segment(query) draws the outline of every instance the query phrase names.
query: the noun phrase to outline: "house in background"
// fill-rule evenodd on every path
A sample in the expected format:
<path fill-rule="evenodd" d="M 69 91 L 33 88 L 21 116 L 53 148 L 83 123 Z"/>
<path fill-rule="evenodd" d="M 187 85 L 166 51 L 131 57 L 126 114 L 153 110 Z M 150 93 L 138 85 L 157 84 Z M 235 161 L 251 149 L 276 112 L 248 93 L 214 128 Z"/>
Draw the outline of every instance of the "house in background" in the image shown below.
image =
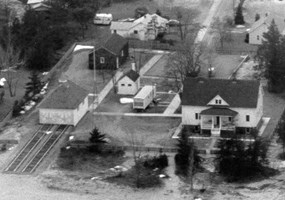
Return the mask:
<path fill-rule="evenodd" d="M 133 68 L 125 74 L 117 83 L 118 88 L 118 92 L 116 93 L 123 95 L 135 95 L 138 91 L 140 87 L 140 75 L 136 72 L 134 68 Z"/>
<path fill-rule="evenodd" d="M 48 5 L 47 4 L 48 0 L 28 0 L 27 2 L 28 8 L 32 9 L 36 11 L 48 11 L 51 7 Z"/>
<path fill-rule="evenodd" d="M 88 110 L 88 91 L 82 88 L 71 81 L 67 80 L 62 80 L 59 86 L 46 98 L 43 101 L 39 106 L 39 120 L 40 124 L 58 124 L 71 125 L 76 126 L 79 121 L 81 120 Z"/>
<path fill-rule="evenodd" d="M 119 35 L 115 33 L 116 34 L 112 34 L 110 38 L 101 46 L 97 48 L 95 48 L 96 69 L 113 70 L 118 69 L 127 59 L 129 55 L 129 47 L 128 42 L 126 39 Z M 94 60 L 94 50 L 91 50 L 89 54 L 89 69 L 93 69 L 94 67 L 93 58 Z"/>
<path fill-rule="evenodd" d="M 235 132 L 242 133 L 249 133 L 254 128 L 259 128 L 262 123 L 263 109 L 263 90 L 259 81 L 251 80 L 240 80 L 218 79 L 190 78 L 186 78 L 183 85 L 182 102 L 182 125 L 189 128 L 191 131 L 215 135 L 225 134 L 223 135 L 231 134 Z"/>
<path fill-rule="evenodd" d="M 258 45 L 262 44 L 263 37 L 263 33 L 267 32 L 269 27 L 271 24 L 272 20 L 274 20 L 275 24 L 276 24 L 279 31 L 282 35 L 285 35 L 285 17 L 281 17 L 277 15 L 269 14 L 265 15 L 267 16 L 262 17 L 252 25 L 252 26 L 248 32 L 249 44 L 254 44 Z"/>
<path fill-rule="evenodd" d="M 142 40 L 154 40 L 157 36 L 159 33 L 166 32 L 168 27 L 168 20 L 156 14 L 147 14 L 135 20 L 129 20 L 113 21 L 111 24 L 111 28 L 110 26 L 111 33 L 116 33 L 126 38 L 130 38 Z"/>

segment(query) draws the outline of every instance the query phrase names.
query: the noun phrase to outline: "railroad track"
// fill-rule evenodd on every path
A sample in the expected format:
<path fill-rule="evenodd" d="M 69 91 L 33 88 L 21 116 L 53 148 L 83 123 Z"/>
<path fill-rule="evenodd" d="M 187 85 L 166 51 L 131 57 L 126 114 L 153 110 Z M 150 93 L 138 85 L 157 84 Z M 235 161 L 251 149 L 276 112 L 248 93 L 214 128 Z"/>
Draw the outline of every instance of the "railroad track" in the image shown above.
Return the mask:
<path fill-rule="evenodd" d="M 54 146 L 67 129 L 69 127 L 66 125 L 60 125 L 59 128 L 58 126 L 54 132 L 45 143 L 38 151 L 28 164 L 22 171 L 24 173 L 31 173 L 35 171 L 35 170 L 41 162 L 46 156 L 49 152 Z"/>
<path fill-rule="evenodd" d="M 22 149 L 14 159 L 10 163 L 3 172 L 33 173 L 35 170 L 53 147 L 68 128 L 68 125 L 55 125 L 47 124 L 38 129 L 30 140 Z M 51 133 L 47 134 L 49 130 Z"/>

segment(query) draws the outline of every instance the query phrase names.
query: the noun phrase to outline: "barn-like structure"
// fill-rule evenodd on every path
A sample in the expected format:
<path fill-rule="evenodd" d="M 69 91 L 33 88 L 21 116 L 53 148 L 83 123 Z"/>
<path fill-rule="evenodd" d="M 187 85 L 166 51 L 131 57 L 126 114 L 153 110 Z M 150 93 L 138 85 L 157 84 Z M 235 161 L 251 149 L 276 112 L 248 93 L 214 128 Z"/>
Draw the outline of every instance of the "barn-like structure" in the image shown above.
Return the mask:
<path fill-rule="evenodd" d="M 88 110 L 88 91 L 77 85 L 71 81 L 65 80 L 66 81 L 61 81 L 60 85 L 53 91 L 51 93 L 39 106 L 39 122 L 42 124 L 60 124 L 71 125 L 76 126 L 77 124 L 82 118 Z"/>

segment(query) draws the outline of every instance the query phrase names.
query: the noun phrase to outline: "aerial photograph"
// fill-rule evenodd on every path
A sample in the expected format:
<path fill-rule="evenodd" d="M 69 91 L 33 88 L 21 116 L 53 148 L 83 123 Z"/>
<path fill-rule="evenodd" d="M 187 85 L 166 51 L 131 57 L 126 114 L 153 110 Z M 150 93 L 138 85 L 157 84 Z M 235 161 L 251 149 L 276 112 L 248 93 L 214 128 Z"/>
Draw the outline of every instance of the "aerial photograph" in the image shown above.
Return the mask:
<path fill-rule="evenodd" d="M 0 0 L 0 200 L 285 200 L 285 0 Z"/>

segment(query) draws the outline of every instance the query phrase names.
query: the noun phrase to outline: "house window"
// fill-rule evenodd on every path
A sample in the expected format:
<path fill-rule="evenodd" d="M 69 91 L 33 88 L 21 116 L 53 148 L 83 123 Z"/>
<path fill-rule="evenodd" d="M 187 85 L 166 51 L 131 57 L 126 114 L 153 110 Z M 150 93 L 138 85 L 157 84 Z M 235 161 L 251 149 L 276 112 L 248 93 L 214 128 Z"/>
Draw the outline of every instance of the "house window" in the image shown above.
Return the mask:
<path fill-rule="evenodd" d="M 232 122 L 232 117 L 228 117 L 228 121 L 231 122 Z"/>
<path fill-rule="evenodd" d="M 216 104 L 221 104 L 222 103 L 221 100 L 216 99 L 216 101 L 215 99 Z"/>
<path fill-rule="evenodd" d="M 101 64 L 105 63 L 105 58 L 104 57 L 100 57 L 100 62 Z"/>
<path fill-rule="evenodd" d="M 134 34 L 138 34 L 138 31 L 136 30 L 134 30 Z"/>
<path fill-rule="evenodd" d="M 259 40 L 259 35 L 257 35 L 257 40 Z"/>
<path fill-rule="evenodd" d="M 121 84 L 121 86 L 125 86 L 125 84 Z"/>
<path fill-rule="evenodd" d="M 248 115 L 246 115 L 246 121 L 249 122 L 250 120 L 250 116 Z"/>
<path fill-rule="evenodd" d="M 114 30 L 114 33 L 117 33 L 117 30 Z"/>
<path fill-rule="evenodd" d="M 128 84 L 129 87 L 133 86 L 131 85 L 133 84 Z"/>
<path fill-rule="evenodd" d="M 121 54 L 121 56 L 124 56 L 124 51 L 122 49 Z"/>
<path fill-rule="evenodd" d="M 246 133 L 250 133 L 250 128 L 246 128 L 245 132 L 246 130 Z"/>
<path fill-rule="evenodd" d="M 195 119 L 199 119 L 199 113 L 195 113 Z"/>

